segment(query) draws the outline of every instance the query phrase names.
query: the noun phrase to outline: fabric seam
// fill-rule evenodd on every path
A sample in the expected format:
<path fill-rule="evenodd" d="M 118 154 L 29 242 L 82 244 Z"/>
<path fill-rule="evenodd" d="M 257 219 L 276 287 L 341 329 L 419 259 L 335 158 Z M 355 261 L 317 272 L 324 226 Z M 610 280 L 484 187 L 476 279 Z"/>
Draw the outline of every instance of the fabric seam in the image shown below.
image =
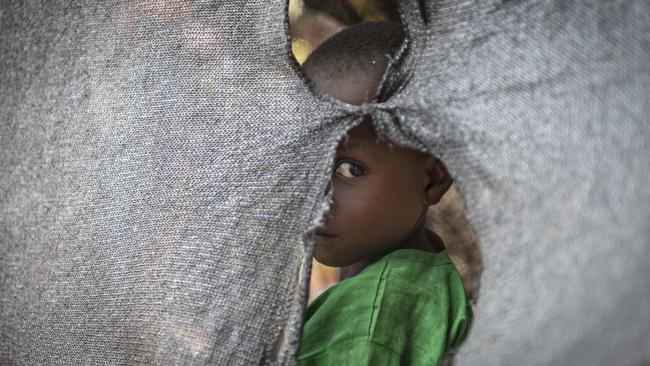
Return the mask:
<path fill-rule="evenodd" d="M 385 277 L 385 273 L 388 267 L 388 261 L 385 261 L 384 266 L 382 270 L 378 281 L 374 299 L 373 300 L 373 307 L 370 320 L 370 323 L 368 331 L 368 338 L 370 339 L 371 335 L 372 335 L 376 325 L 376 321 L 378 308 L 377 302 L 380 297 L 379 294 L 381 289 L 383 291 L 383 286 L 386 280 Z"/>

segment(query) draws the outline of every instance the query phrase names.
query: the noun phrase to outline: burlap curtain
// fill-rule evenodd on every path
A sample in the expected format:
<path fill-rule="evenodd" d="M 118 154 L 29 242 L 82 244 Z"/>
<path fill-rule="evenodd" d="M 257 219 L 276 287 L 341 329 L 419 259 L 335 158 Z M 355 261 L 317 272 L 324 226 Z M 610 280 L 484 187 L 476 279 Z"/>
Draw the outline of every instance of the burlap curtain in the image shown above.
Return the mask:
<path fill-rule="evenodd" d="M 309 89 L 290 54 L 285 1 L 159 1 L 2 2 L 0 15 L 0 364 L 212 364 L 217 365 L 292 364 L 298 349 L 310 267 L 312 244 L 309 233 L 325 208 L 322 200 L 338 140 L 367 113 L 374 117 L 378 129 L 396 143 L 437 153 L 446 163 L 465 198 L 469 218 L 481 242 L 485 264 L 477 317 L 467 342 L 456 357 L 457 365 L 639 365 L 650 360 L 650 208 L 650 120 L 650 3 L 646 1 L 480 0 L 401 1 L 400 10 L 409 37 L 391 68 L 381 102 L 354 108 Z"/>

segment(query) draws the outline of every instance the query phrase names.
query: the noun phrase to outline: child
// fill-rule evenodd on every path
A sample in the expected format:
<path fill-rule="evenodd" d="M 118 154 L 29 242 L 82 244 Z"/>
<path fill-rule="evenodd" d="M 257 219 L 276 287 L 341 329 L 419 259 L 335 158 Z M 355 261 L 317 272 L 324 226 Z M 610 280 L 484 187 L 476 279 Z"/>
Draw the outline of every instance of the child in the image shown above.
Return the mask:
<path fill-rule="evenodd" d="M 323 292 L 308 305 L 297 365 L 437 365 L 464 340 L 472 315 L 461 278 L 448 256 L 439 237 L 424 226 L 428 207 L 438 203 L 453 182 L 441 161 L 430 155 L 379 141 L 369 117 L 350 131 L 347 140 L 338 146 L 334 173 L 328 187 L 332 190 L 333 204 L 324 224 L 317 231 L 313 258 L 326 265 L 342 267 L 342 281 Z M 402 43 L 403 32 L 399 23 L 367 22 L 350 27 L 329 39 L 310 55 L 303 66 L 307 75 L 320 89 L 345 102 L 358 105 L 374 99 L 390 54 Z"/>

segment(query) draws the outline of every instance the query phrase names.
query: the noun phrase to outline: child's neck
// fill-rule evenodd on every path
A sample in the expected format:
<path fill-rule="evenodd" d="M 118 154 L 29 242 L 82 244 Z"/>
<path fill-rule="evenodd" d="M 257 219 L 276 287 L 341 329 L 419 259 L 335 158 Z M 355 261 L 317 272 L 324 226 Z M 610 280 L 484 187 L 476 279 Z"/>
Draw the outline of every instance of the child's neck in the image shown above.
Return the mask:
<path fill-rule="evenodd" d="M 341 267 L 340 274 L 340 279 L 341 281 L 357 274 L 362 271 L 365 267 L 378 260 L 386 254 L 399 249 L 417 249 L 432 252 L 439 252 L 444 249 L 444 245 L 439 236 L 422 225 L 410 235 L 410 236 L 387 252 L 372 258 L 364 259 L 347 266 Z"/>

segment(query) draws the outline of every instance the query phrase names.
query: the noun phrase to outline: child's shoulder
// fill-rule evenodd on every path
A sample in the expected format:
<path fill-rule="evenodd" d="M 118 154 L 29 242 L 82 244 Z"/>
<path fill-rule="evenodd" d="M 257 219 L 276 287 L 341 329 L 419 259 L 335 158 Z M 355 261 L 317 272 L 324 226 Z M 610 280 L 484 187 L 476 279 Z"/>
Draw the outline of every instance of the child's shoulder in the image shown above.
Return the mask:
<path fill-rule="evenodd" d="M 366 321 L 373 319 L 373 313 L 381 311 L 384 315 L 402 311 L 408 308 L 428 306 L 422 302 L 429 302 L 433 299 L 440 301 L 443 295 L 464 293 L 464 289 L 460 275 L 445 250 L 437 253 L 416 249 L 403 248 L 391 252 L 369 265 L 356 275 L 348 278 L 332 286 L 315 298 L 307 308 L 306 319 L 312 322 L 331 321 L 335 318 L 346 315 L 339 310 L 343 308 L 356 313 L 358 318 L 362 318 L 364 314 L 368 315 Z"/>
<path fill-rule="evenodd" d="M 427 298 L 440 296 L 436 292 L 443 291 L 455 291 L 459 289 L 464 289 L 460 275 L 450 259 L 446 250 L 437 253 L 414 249 L 399 249 L 386 255 L 372 268 L 368 267 L 368 278 L 378 278 L 380 286 L 377 292 L 377 302 L 383 302 L 382 297 L 399 296 L 406 296 L 423 301 Z M 412 302 L 408 302 L 408 299 L 403 299 L 403 306 L 413 306 Z M 358 279 L 363 281 L 363 276 Z"/>
<path fill-rule="evenodd" d="M 365 267 L 361 272 L 330 287 L 312 302 L 316 305 L 328 299 L 331 301 L 336 297 L 354 293 L 358 295 L 353 299 L 362 300 L 362 294 L 375 296 L 379 293 L 376 288 L 384 282 L 398 282 L 409 288 L 414 292 L 427 292 L 426 283 L 440 283 L 440 277 L 446 276 L 451 272 L 458 273 L 446 250 L 438 252 L 430 252 L 418 249 L 402 248 L 388 253 L 376 261 Z M 403 288 L 402 292 L 407 289 Z"/>
<path fill-rule="evenodd" d="M 401 248 L 393 251 L 385 255 L 381 260 L 390 261 L 403 261 L 420 263 L 431 266 L 447 265 L 452 263 L 446 250 L 442 250 L 438 252 L 424 251 L 426 250 L 407 248 Z"/>

